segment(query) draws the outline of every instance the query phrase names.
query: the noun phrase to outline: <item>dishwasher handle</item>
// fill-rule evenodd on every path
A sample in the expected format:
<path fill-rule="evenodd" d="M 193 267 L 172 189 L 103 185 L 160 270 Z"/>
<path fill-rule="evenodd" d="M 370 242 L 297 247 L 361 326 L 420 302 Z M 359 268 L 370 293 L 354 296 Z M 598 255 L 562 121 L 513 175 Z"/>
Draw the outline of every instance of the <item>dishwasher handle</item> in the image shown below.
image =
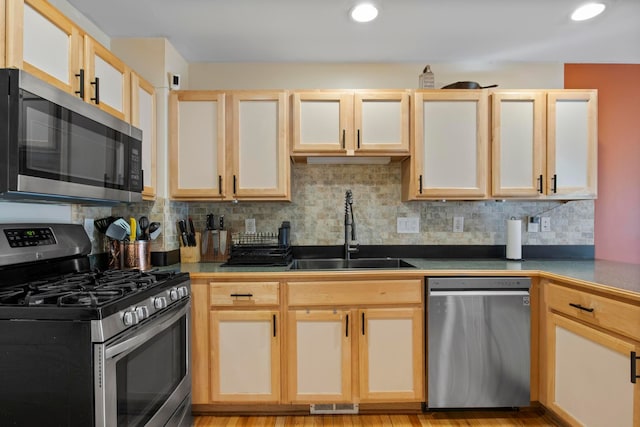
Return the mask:
<path fill-rule="evenodd" d="M 525 290 L 432 290 L 429 292 L 429 296 L 496 296 L 529 296 L 529 291 Z"/>

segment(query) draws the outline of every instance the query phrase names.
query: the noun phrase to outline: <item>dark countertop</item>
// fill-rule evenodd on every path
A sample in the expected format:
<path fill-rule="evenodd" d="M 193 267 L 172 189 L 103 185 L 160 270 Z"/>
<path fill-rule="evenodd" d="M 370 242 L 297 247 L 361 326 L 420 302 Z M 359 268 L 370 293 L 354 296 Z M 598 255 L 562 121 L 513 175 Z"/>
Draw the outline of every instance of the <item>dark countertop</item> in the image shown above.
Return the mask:
<path fill-rule="evenodd" d="M 434 276 L 440 273 L 450 275 L 457 272 L 462 275 L 483 274 L 494 272 L 502 274 L 507 271 L 520 272 L 516 274 L 543 272 L 553 276 L 581 281 L 634 293 L 640 295 L 640 264 L 623 263 L 603 260 L 545 260 L 511 261 L 495 259 L 435 259 L 403 258 L 414 265 L 417 269 L 402 269 L 403 272 L 414 272 L 418 271 L 426 276 Z M 223 267 L 221 263 L 181 263 L 161 268 L 184 271 L 194 274 L 241 273 L 298 273 L 289 270 L 285 267 L 249 267 L 243 266 Z M 324 270 L 333 274 L 339 273 L 346 270 Z M 390 270 L 366 270 L 369 272 Z"/>

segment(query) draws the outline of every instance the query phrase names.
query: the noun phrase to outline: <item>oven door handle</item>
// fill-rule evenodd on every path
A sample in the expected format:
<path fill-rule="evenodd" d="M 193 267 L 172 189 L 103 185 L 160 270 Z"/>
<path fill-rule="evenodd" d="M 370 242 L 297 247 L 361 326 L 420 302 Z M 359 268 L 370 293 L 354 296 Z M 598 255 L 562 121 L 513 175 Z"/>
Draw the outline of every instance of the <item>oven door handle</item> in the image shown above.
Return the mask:
<path fill-rule="evenodd" d="M 123 341 L 112 344 L 106 346 L 105 353 L 106 360 L 116 357 L 121 354 L 127 352 L 136 347 L 142 344 L 161 332 L 168 328 L 180 318 L 184 316 L 189 310 L 190 305 L 188 302 L 173 314 L 167 313 L 163 319 L 157 319 L 152 323 L 160 322 L 147 328 L 141 333 L 136 334 L 132 337 Z"/>

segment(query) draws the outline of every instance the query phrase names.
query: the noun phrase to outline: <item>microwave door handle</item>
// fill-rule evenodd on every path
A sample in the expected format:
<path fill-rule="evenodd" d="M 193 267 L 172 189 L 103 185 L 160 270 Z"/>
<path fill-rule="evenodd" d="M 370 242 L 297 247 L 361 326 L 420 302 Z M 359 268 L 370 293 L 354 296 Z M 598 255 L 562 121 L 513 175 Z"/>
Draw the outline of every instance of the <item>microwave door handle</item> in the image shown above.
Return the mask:
<path fill-rule="evenodd" d="M 106 346 L 105 355 L 107 359 L 114 358 L 121 354 L 129 351 L 152 338 L 154 336 L 170 327 L 178 319 L 188 313 L 190 304 L 188 304 L 169 317 L 165 319 L 160 323 L 151 327 L 140 334 L 138 334 L 126 340 L 113 345 Z"/>

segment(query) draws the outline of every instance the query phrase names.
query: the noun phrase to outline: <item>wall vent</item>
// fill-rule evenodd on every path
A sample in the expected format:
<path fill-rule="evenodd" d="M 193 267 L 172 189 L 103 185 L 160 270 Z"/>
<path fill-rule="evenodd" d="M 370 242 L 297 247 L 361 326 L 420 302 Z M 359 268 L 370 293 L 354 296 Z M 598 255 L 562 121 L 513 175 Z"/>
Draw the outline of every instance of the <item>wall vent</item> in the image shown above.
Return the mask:
<path fill-rule="evenodd" d="M 310 414 L 358 414 L 359 410 L 358 404 L 341 403 L 343 404 L 310 404 Z"/>

